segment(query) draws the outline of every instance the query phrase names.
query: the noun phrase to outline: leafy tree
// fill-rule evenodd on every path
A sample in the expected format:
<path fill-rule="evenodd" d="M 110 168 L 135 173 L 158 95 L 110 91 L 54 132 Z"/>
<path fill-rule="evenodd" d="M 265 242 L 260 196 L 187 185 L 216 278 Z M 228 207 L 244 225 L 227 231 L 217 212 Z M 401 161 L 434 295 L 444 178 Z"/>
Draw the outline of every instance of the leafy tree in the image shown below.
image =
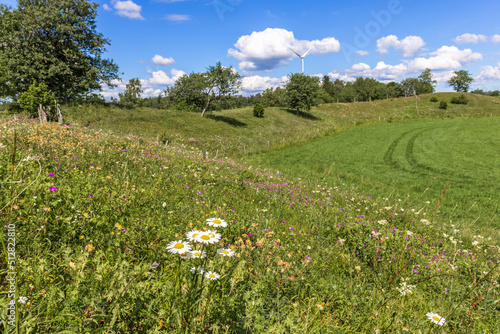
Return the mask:
<path fill-rule="evenodd" d="M 417 92 L 417 90 L 419 86 L 419 80 L 416 78 L 407 78 L 401 82 L 401 85 L 403 89 L 405 96 L 408 95 L 413 95 L 414 92 Z"/>
<path fill-rule="evenodd" d="M 461 71 L 454 71 L 454 76 L 447 81 L 448 85 L 452 86 L 455 90 L 457 92 L 468 92 L 470 85 L 474 80 L 469 72 L 464 70 L 459 70 Z"/>
<path fill-rule="evenodd" d="M 192 73 L 188 75 L 184 75 L 178 79 L 173 87 L 165 89 L 165 95 L 169 97 L 177 110 L 194 111 L 200 111 L 204 108 L 205 97 L 203 93 L 207 85 L 205 76 L 201 73 Z"/>
<path fill-rule="evenodd" d="M 399 97 L 404 96 L 404 90 L 403 86 L 399 83 L 395 82 L 389 82 L 387 85 L 387 95 L 392 98 L 396 98 Z"/>
<path fill-rule="evenodd" d="M 419 83 L 417 88 L 417 94 L 421 94 L 434 93 L 435 89 L 434 85 L 436 85 L 437 81 L 432 79 L 434 75 L 435 74 L 431 73 L 431 69 L 427 68 L 418 76 Z"/>
<path fill-rule="evenodd" d="M 55 97 L 53 93 L 49 91 L 48 86 L 44 82 L 38 83 L 34 79 L 33 82 L 26 91 L 21 94 L 18 99 L 19 104 L 23 110 L 29 113 L 31 117 L 37 117 L 40 104 L 45 107 L 51 106 L 55 107 L 54 102 Z"/>
<path fill-rule="evenodd" d="M 286 86 L 286 95 L 289 107 L 297 110 L 297 115 L 301 109 L 306 110 L 310 110 L 312 105 L 314 105 L 320 89 L 319 82 L 319 78 L 310 76 L 303 74 L 296 73 L 288 76 L 289 80 Z"/>
<path fill-rule="evenodd" d="M 110 41 L 96 31 L 97 4 L 88 2 L 84 0 L 19 0 L 17 9 L 13 10 L 4 5 L 0 5 L 0 73 L 0 94 L 16 100 L 20 93 L 25 92 L 34 78 L 38 83 L 43 81 L 59 100 L 66 102 L 94 90 L 100 90 L 102 81 L 113 87 L 110 80 L 117 79 L 118 66 L 111 60 L 102 59 L 105 47 Z"/>
<path fill-rule="evenodd" d="M 322 80 L 321 88 L 333 98 L 335 95 L 335 86 L 333 82 L 331 81 L 329 76 L 327 75 L 325 75 Z"/>
<path fill-rule="evenodd" d="M 142 92 L 142 86 L 139 79 L 138 78 L 134 78 L 130 80 L 126 86 L 126 90 L 122 93 L 119 94 L 120 102 L 122 104 L 129 107 L 137 106 L 139 103 L 140 99 L 140 95 Z"/>
<path fill-rule="evenodd" d="M 258 103 L 254 105 L 253 114 L 256 117 L 263 117 L 265 108 L 264 107 L 262 104 Z"/>

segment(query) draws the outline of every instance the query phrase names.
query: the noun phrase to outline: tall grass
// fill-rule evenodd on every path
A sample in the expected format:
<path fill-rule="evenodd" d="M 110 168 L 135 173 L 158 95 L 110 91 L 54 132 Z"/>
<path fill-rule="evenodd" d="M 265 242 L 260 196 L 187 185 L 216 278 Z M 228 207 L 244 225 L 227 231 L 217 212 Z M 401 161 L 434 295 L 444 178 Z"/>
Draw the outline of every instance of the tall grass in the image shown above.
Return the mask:
<path fill-rule="evenodd" d="M 495 332 L 499 320 L 498 247 L 488 234 L 470 235 L 443 221 L 437 221 L 424 214 L 420 205 L 406 206 L 397 200 L 383 203 L 345 189 L 318 184 L 310 189 L 301 180 L 288 180 L 277 174 L 264 174 L 224 159 L 205 158 L 200 154 L 157 143 L 141 136 L 117 136 L 73 126 L 39 125 L 30 121 L 17 121 L 2 125 L 0 132 L 0 178 L 4 181 L 0 195 L 5 226 L 15 225 L 17 325 L 21 333 L 233 333 L 436 332 Z M 194 229 L 201 231 L 209 229 L 208 218 L 222 218 L 229 224 L 205 259 L 183 259 L 165 248 L 172 241 L 187 240 L 186 233 Z M 198 279 L 189 270 L 200 265 L 221 275 L 218 280 Z M 2 326 L 5 332 L 13 332 L 7 316 L 8 295 L 3 293 L 0 298 Z M 425 315 L 434 312 L 445 318 L 445 326 L 436 325 Z M 214 248 L 230 248 L 236 256 L 224 258 L 215 253 Z M 3 284 L 8 269 L 4 250 L 1 265 Z M 1 239 L 5 241 L 7 228 L 3 226 Z M 19 296 L 28 297 L 24 305 Z M 14 130 L 17 138 L 14 155 Z M 23 182 L 4 184 L 10 180 Z M 190 244 L 199 249 L 199 243 Z"/>

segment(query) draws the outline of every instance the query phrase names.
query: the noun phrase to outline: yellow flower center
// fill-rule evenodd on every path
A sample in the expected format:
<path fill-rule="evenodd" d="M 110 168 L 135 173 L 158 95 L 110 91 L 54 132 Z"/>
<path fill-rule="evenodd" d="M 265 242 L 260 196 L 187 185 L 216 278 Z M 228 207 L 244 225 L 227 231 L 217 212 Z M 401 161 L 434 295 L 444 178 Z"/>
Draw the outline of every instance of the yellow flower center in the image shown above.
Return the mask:
<path fill-rule="evenodd" d="M 187 256 L 187 253 L 183 253 L 181 254 L 179 255 L 183 257 Z"/>
<path fill-rule="evenodd" d="M 197 256 L 201 256 L 201 252 L 195 252 L 194 255 Z"/>
<path fill-rule="evenodd" d="M 223 251 L 222 252 L 222 253 L 227 255 L 228 254 L 230 253 L 226 250 L 225 250 Z"/>
<path fill-rule="evenodd" d="M 184 244 L 182 243 L 176 243 L 174 247 L 174 248 L 178 249 L 182 249 L 184 248 Z"/>
<path fill-rule="evenodd" d="M 200 237 L 202 238 L 200 239 L 206 240 L 210 240 L 210 236 L 206 235 L 204 235 Z"/>
<path fill-rule="evenodd" d="M 432 316 L 432 319 L 438 322 L 441 320 L 440 318 L 436 316 Z"/>
<path fill-rule="evenodd" d="M 219 220 L 217 219 L 212 222 L 215 224 L 219 224 L 223 223 Z"/>
<path fill-rule="evenodd" d="M 212 238 L 215 238 L 215 235 L 212 233 L 207 234 Z"/>
<path fill-rule="evenodd" d="M 211 278 L 215 278 L 215 275 L 214 274 L 210 274 L 209 277 Z"/>

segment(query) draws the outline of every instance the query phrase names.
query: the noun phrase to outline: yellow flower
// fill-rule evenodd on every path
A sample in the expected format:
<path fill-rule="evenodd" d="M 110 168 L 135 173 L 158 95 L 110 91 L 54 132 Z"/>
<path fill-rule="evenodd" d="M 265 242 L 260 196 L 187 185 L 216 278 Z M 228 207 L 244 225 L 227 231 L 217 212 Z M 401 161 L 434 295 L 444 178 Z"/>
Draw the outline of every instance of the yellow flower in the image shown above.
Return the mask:
<path fill-rule="evenodd" d="M 85 250 L 86 250 L 90 252 L 91 252 L 95 250 L 95 247 L 91 244 L 87 244 L 85 248 Z"/>
<path fill-rule="evenodd" d="M 85 236 L 81 235 L 80 234 L 79 239 L 83 239 L 84 237 Z"/>

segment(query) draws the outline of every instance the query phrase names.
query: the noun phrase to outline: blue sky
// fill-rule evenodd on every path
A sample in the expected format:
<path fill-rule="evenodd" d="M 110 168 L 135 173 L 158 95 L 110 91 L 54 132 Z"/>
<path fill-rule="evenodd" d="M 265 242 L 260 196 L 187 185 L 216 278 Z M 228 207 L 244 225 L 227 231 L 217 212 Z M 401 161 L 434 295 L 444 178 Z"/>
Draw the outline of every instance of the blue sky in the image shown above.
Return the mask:
<path fill-rule="evenodd" d="M 156 96 L 183 74 L 202 71 L 219 61 L 225 66 L 233 66 L 243 77 L 243 94 L 252 94 L 282 84 L 288 74 L 301 71 L 301 60 L 287 48 L 292 48 L 301 54 L 312 48 L 305 60 L 305 73 L 311 75 L 328 75 L 333 79 L 353 80 L 357 76 L 372 77 L 384 82 L 400 81 L 408 77 L 417 77 L 426 67 L 431 68 L 438 82 L 437 91 L 452 91 L 445 83 L 455 70 L 468 70 L 476 80 L 472 87 L 487 90 L 500 90 L 500 1 L 461 1 L 390 0 L 378 1 L 317 1 L 203 0 L 98 0 L 97 30 L 111 41 L 106 57 L 111 58 L 118 64 L 123 82 L 114 90 L 105 87 L 103 94 L 107 98 L 118 95 L 130 78 L 141 78 L 145 96 Z M 1 2 L 15 7 L 16 1 L 0 0 Z"/>

